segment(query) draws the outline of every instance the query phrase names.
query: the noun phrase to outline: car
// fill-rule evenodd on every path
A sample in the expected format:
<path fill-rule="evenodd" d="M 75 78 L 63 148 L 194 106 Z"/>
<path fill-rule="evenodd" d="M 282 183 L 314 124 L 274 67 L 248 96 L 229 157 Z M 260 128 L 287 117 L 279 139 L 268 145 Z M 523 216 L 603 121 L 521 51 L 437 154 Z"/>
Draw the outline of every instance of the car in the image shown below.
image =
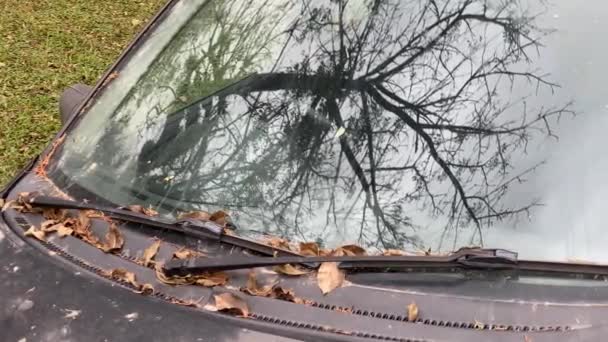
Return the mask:
<path fill-rule="evenodd" d="M 604 136 L 600 120 L 588 126 L 579 114 L 601 100 L 601 85 L 606 74 L 582 62 L 602 57 L 601 42 L 592 50 L 585 39 L 603 41 L 606 31 L 600 24 L 605 3 L 582 6 L 563 0 L 554 5 L 503 1 L 192 0 L 170 0 L 137 36 L 94 87 L 78 83 L 65 91 L 58 102 L 63 126 L 44 151 L 32 161 L 0 192 L 0 335 L 2 341 L 539 341 L 605 341 L 608 280 L 601 203 L 601 163 L 596 170 L 581 158 L 601 159 L 601 153 L 580 148 Z M 562 68 L 565 53 L 574 61 L 572 72 Z M 574 178 L 572 164 L 587 171 Z M 595 189 L 583 186 L 597 177 Z M 596 29 L 583 32 L 581 21 Z M 546 71 L 558 71 L 555 80 Z"/>

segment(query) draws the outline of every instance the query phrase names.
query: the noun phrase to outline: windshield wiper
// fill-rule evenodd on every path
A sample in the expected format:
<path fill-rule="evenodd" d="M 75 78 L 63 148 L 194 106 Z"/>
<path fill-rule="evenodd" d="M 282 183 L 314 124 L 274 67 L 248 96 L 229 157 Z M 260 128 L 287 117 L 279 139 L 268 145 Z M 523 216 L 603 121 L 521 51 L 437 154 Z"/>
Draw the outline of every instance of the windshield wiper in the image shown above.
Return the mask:
<path fill-rule="evenodd" d="M 152 217 L 125 209 L 105 207 L 89 203 L 73 201 L 51 196 L 30 196 L 25 199 L 32 207 L 41 207 L 84 210 L 92 210 L 99 211 L 112 218 L 119 220 L 143 225 L 150 228 L 169 231 L 200 239 L 208 239 L 253 251 L 263 255 L 274 256 L 301 256 L 297 253 L 284 249 L 272 247 L 252 240 L 237 236 L 225 234 L 223 227 L 218 225 L 213 222 L 188 219 L 174 221 L 168 220 L 158 217 Z"/>
<path fill-rule="evenodd" d="M 517 253 L 507 250 L 497 249 L 464 248 L 449 255 L 443 256 L 336 256 L 301 257 L 286 256 L 274 258 L 234 255 L 217 258 L 195 258 L 183 260 L 175 259 L 168 261 L 164 266 L 164 272 L 170 276 L 184 276 L 190 274 L 260 267 L 274 266 L 286 264 L 300 264 L 310 267 L 315 264 L 326 262 L 338 262 L 341 269 L 384 269 L 407 268 L 450 268 L 457 267 L 461 268 L 506 269 L 516 267 L 518 263 Z"/>

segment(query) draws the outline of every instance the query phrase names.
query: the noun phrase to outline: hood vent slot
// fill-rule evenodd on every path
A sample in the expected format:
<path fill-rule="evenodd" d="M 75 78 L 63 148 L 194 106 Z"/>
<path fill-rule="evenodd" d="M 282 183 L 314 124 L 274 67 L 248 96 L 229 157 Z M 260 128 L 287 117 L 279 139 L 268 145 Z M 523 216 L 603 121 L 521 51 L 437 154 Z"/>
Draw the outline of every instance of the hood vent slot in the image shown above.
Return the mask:
<path fill-rule="evenodd" d="M 417 318 L 415 321 L 409 322 L 407 315 L 396 315 L 392 313 L 377 312 L 366 310 L 358 309 L 354 307 L 344 307 L 311 301 L 310 305 L 318 308 L 357 315 L 381 319 L 421 324 L 434 326 L 455 328 L 498 331 L 523 332 L 561 332 L 571 330 L 571 326 L 539 326 L 517 325 L 485 324 L 477 322 L 464 322 L 440 320 L 436 320 L 428 318 Z"/>
<path fill-rule="evenodd" d="M 301 328 L 345 335 L 350 336 L 375 339 L 383 341 L 406 342 L 430 342 L 427 340 L 412 338 L 407 338 L 390 336 L 353 331 L 345 331 L 327 326 L 323 326 L 319 325 L 282 319 L 277 317 L 268 316 L 255 313 L 250 313 L 249 317 L 261 321 L 281 325 L 297 328 Z"/>

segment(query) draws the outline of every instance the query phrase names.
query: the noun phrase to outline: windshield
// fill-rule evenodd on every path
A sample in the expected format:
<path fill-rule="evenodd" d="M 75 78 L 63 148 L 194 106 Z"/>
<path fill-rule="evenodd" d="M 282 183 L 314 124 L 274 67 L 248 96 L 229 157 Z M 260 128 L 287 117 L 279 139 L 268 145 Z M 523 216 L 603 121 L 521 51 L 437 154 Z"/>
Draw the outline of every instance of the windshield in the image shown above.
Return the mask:
<path fill-rule="evenodd" d="M 354 242 L 367 248 L 449 251 L 470 245 L 517 250 L 522 258 L 606 261 L 601 235 L 608 218 L 602 208 L 606 162 L 600 153 L 608 106 L 604 94 L 606 50 L 603 43 L 608 29 L 601 21 L 607 17 L 608 3 L 598 0 L 581 5 L 569 0 L 547 2 L 472 0 L 448 1 L 244 0 L 206 1 L 177 1 L 107 82 L 56 153 L 48 175 L 65 189 L 75 186 L 119 205 L 136 204 L 149 205 L 168 217 L 192 210 L 228 210 L 241 235 L 269 234 L 297 241 L 315 241 L 327 247 Z"/>

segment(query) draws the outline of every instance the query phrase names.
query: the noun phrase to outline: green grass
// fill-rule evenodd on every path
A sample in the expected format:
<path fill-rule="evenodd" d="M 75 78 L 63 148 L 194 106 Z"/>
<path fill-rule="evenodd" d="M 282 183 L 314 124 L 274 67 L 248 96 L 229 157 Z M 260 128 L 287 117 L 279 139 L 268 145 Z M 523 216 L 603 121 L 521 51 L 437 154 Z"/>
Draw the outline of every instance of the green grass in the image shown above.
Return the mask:
<path fill-rule="evenodd" d="M 58 98 L 64 88 L 75 83 L 83 83 L 93 85 L 147 20 L 158 10 L 165 0 L 38 0 L 34 1 L 12 0 L 0 0 L 0 185 L 5 183 L 29 160 L 36 154 L 40 153 L 60 127 L 58 108 Z"/>

